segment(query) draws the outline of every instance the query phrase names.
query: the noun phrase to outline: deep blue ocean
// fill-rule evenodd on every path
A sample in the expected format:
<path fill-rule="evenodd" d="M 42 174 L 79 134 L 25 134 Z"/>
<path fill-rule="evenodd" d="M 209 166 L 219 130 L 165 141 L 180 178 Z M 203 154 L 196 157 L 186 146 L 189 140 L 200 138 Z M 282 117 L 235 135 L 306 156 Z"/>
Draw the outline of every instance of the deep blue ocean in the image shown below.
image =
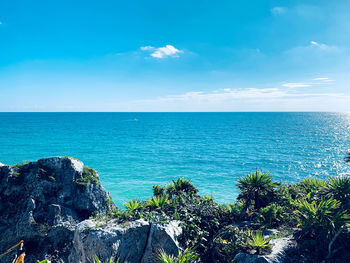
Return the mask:
<path fill-rule="evenodd" d="M 236 178 L 259 169 L 270 172 L 277 181 L 294 182 L 308 176 L 323 178 L 332 175 L 349 174 L 350 166 L 343 163 L 344 153 L 350 146 L 350 114 L 330 113 L 0 113 L 0 163 L 11 164 L 53 156 L 71 156 L 77 158 L 98 171 L 103 185 L 111 194 L 115 202 L 119 205 L 132 198 L 143 199 L 150 198 L 153 184 L 163 185 L 180 176 L 191 179 L 200 190 L 200 193 L 214 196 L 219 202 L 231 202 L 237 197 Z"/>

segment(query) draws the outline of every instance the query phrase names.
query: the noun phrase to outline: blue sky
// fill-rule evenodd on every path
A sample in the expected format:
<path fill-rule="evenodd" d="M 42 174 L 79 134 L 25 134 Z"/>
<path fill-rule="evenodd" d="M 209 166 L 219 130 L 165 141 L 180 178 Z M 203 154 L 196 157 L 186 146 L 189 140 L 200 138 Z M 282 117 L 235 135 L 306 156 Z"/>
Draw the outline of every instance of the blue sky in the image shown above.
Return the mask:
<path fill-rule="evenodd" d="M 0 0 L 0 111 L 350 111 L 350 1 L 294 0 L 266 1 L 262 0 L 240 1 L 227 0 L 217 1 L 120 1 L 114 0 L 88 1 L 72 0 L 48 1 Z"/>

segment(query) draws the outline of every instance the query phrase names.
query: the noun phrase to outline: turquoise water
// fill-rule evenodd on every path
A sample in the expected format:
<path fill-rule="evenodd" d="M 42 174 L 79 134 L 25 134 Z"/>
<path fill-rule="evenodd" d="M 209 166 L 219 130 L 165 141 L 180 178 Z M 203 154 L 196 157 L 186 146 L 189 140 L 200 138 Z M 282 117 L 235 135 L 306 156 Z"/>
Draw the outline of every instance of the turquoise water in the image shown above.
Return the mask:
<path fill-rule="evenodd" d="M 271 173 L 277 180 L 293 182 L 310 175 L 324 178 L 330 175 L 346 174 L 350 172 L 350 166 L 343 163 L 344 152 L 350 147 L 350 115 L 334 113 L 0 113 L 0 162 L 10 164 L 52 156 L 72 156 L 81 160 L 87 165 L 97 170 L 104 186 L 111 194 L 115 202 L 119 205 L 132 198 L 150 198 L 153 184 L 165 184 L 172 179 L 182 176 L 189 178 L 199 187 L 201 194 L 213 195 L 219 202 L 229 202 L 234 200 L 237 195 L 235 180 L 239 177 L 260 168 Z"/>

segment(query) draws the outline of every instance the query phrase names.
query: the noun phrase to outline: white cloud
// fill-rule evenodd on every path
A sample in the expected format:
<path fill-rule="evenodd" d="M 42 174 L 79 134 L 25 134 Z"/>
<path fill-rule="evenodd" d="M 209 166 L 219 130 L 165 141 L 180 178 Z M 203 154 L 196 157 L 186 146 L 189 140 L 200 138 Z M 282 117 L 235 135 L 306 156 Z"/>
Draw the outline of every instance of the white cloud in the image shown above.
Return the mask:
<path fill-rule="evenodd" d="M 282 85 L 283 87 L 294 88 L 309 87 L 312 85 L 308 83 L 286 83 Z"/>
<path fill-rule="evenodd" d="M 154 47 L 150 46 L 146 46 L 139 48 L 143 51 L 152 50 L 156 49 Z"/>
<path fill-rule="evenodd" d="M 326 77 L 317 77 L 319 78 L 314 78 L 313 77 L 312 82 L 305 83 L 307 82 L 290 82 L 282 84 L 283 87 L 292 88 L 302 88 L 307 87 L 325 85 L 330 83 L 328 82 L 333 82 L 333 80 Z"/>
<path fill-rule="evenodd" d="M 329 78 L 325 77 L 324 77 L 318 77 L 320 78 L 315 78 L 312 80 L 319 81 L 329 80 Z"/>
<path fill-rule="evenodd" d="M 338 47 L 332 46 L 330 46 L 326 44 L 317 42 L 315 41 L 310 41 L 310 47 L 313 47 L 318 48 L 322 50 L 326 50 L 335 49 Z"/>
<path fill-rule="evenodd" d="M 183 53 L 183 51 L 178 49 L 171 45 L 165 45 L 167 46 L 157 48 L 152 46 L 146 46 L 139 48 L 143 51 L 149 51 L 153 52 L 149 55 L 155 58 L 161 59 L 169 57 L 178 57 L 180 53 Z"/>
<path fill-rule="evenodd" d="M 316 81 L 318 83 L 327 83 L 335 81 L 331 79 L 326 77 L 317 77 L 319 78 L 314 78 L 313 81 Z"/>
<path fill-rule="evenodd" d="M 196 91 L 188 92 L 183 94 L 166 96 L 148 100 L 142 100 L 130 102 L 129 106 L 134 110 L 149 111 L 154 111 L 156 106 L 156 111 L 296 111 L 336 111 L 343 110 L 344 106 L 350 98 L 349 94 L 338 93 L 304 92 L 298 92 L 294 90 L 278 88 L 269 88 L 259 89 L 255 88 L 237 89 L 224 88 L 226 89 L 216 90 L 210 92 Z"/>
<path fill-rule="evenodd" d="M 281 7 L 277 6 L 275 8 L 274 6 L 271 10 L 272 13 L 276 15 L 284 14 L 285 13 L 287 9 L 285 7 Z"/>

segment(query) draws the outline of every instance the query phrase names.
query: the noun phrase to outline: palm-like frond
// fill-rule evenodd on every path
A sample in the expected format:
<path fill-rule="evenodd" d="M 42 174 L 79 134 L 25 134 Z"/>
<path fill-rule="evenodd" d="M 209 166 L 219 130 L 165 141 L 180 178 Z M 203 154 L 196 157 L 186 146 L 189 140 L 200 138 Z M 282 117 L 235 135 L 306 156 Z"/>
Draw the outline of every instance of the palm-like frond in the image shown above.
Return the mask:
<path fill-rule="evenodd" d="M 256 249 L 258 254 L 259 254 L 262 249 L 265 249 L 270 247 L 269 241 L 265 239 L 261 231 L 254 232 L 250 231 L 248 233 L 248 237 L 247 244 L 253 248 L 254 249 Z"/>
<path fill-rule="evenodd" d="M 332 198 L 329 198 L 325 200 L 315 201 L 310 202 L 306 200 L 299 200 L 295 202 L 298 208 L 295 212 L 298 216 L 298 226 L 302 227 L 305 234 L 312 236 L 319 236 L 323 234 L 327 237 L 334 234 L 338 229 L 344 225 L 349 223 L 349 215 L 343 210 L 339 210 L 341 202 Z"/>
<path fill-rule="evenodd" d="M 133 211 L 138 210 L 142 208 L 142 204 L 139 201 L 135 200 L 130 200 L 129 203 L 125 203 L 124 205 L 127 209 L 129 211 Z"/>
<path fill-rule="evenodd" d="M 237 185 L 241 192 L 237 199 L 244 199 L 249 205 L 253 200 L 254 204 L 254 208 L 259 209 L 265 202 L 266 204 L 267 199 L 277 185 L 277 184 L 272 182 L 272 176 L 270 176 L 268 172 L 264 173 L 259 170 L 246 176 L 241 177 L 237 180 L 238 184 Z"/>
<path fill-rule="evenodd" d="M 152 208 L 164 208 L 169 202 L 168 196 L 166 195 L 162 196 L 153 196 L 152 199 L 151 199 L 147 201 L 147 205 Z"/>
<path fill-rule="evenodd" d="M 159 263 L 194 263 L 198 262 L 198 257 L 191 249 L 187 249 L 184 251 L 179 253 L 179 254 L 176 258 L 176 256 L 166 254 L 163 250 L 159 252 L 157 259 Z"/>
<path fill-rule="evenodd" d="M 340 176 L 336 177 L 333 177 L 329 178 L 324 189 L 325 194 L 329 197 L 332 197 L 337 200 L 341 201 L 343 205 L 347 206 L 350 202 L 350 177 L 348 176 Z"/>

